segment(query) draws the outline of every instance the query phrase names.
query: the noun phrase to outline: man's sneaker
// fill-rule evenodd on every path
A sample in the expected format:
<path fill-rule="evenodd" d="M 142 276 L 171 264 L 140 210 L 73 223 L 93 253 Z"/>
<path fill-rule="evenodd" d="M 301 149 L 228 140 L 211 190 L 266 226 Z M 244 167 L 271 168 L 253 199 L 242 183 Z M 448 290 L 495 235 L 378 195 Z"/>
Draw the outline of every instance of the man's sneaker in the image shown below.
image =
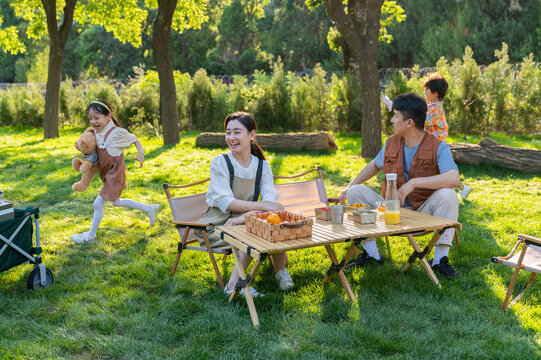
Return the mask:
<path fill-rule="evenodd" d="M 289 290 L 295 286 L 295 284 L 292 279 L 291 276 L 287 270 L 288 269 L 284 269 L 276 272 L 274 276 L 275 280 L 277 281 L 279 285 L 279 289 L 283 291 Z"/>
<path fill-rule="evenodd" d="M 155 224 L 157 220 L 157 216 L 159 209 L 159 204 L 151 204 L 150 206 L 150 210 L 148 211 L 149 223 L 151 227 Z"/>
<path fill-rule="evenodd" d="M 88 235 L 88 232 L 83 232 L 85 233 L 75 234 L 70 236 L 71 240 L 76 243 L 79 244 L 95 241 L 96 237 L 97 236 L 91 237 Z"/>
<path fill-rule="evenodd" d="M 365 251 L 367 250 L 363 250 L 363 253 L 356 259 L 347 264 L 345 268 L 345 272 L 355 267 L 362 268 L 366 265 L 370 263 L 374 262 L 378 264 L 383 264 L 383 259 L 380 255 L 380 259 L 378 260 L 371 256 Z"/>
<path fill-rule="evenodd" d="M 466 200 L 468 196 L 472 190 L 472 188 L 466 185 L 463 185 L 463 190 L 462 188 L 459 192 L 462 200 Z"/>
<path fill-rule="evenodd" d="M 252 296 L 252 298 L 263 297 L 264 295 L 260 293 L 252 287 L 250 287 L 250 292 Z M 233 292 L 233 290 L 229 290 L 226 285 L 224 288 L 224 293 L 228 296 L 230 296 Z M 242 288 L 239 293 L 240 296 L 244 297 L 244 288 Z"/>
<path fill-rule="evenodd" d="M 449 260 L 447 256 L 445 256 L 440 259 L 440 263 L 436 265 L 432 265 L 433 260 L 429 260 L 428 262 L 431 267 L 434 271 L 436 271 L 444 277 L 449 279 L 458 277 L 458 272 L 456 272 L 454 268 L 449 264 Z"/>

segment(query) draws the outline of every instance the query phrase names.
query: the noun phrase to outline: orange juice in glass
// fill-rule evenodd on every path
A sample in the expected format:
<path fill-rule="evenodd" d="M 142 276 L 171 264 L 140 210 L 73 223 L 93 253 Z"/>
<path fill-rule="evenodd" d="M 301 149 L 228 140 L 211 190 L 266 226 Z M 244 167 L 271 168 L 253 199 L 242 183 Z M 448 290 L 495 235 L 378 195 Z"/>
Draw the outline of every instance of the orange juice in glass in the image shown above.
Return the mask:
<path fill-rule="evenodd" d="M 385 211 L 384 215 L 385 217 L 385 224 L 390 225 L 400 224 L 400 211 Z"/>

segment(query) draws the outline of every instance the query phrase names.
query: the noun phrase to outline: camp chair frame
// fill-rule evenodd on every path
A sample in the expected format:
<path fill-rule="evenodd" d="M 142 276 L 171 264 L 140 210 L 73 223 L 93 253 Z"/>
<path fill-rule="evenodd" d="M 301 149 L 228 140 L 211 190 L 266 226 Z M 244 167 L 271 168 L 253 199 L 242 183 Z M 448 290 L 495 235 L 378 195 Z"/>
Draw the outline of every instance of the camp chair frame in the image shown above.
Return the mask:
<path fill-rule="evenodd" d="M 508 289 L 502 305 L 501 310 L 505 311 L 520 300 L 526 291 L 532 284 L 537 273 L 541 273 L 541 269 L 533 264 L 531 264 L 524 262 L 527 254 L 534 252 L 540 255 L 541 251 L 541 239 L 519 233 L 517 242 L 509 254 L 503 257 L 493 257 L 492 261 L 505 265 L 514 267 L 515 269 Z M 517 297 L 515 297 L 510 303 L 509 301 L 516 283 L 520 270 L 525 270 L 531 272 L 530 278 L 526 281 Z M 516 265 L 513 261 L 509 261 L 516 253 L 520 244 L 524 244 L 518 258 Z"/>
<path fill-rule="evenodd" d="M 184 250 L 192 250 L 206 252 L 208 253 L 219 284 L 222 289 L 224 288 L 224 283 L 215 258 L 213 254 L 222 254 L 224 259 L 232 253 L 231 249 L 215 249 L 211 248 L 207 233 L 207 228 L 210 224 L 196 222 L 200 218 L 207 206 L 206 201 L 206 192 L 177 198 L 172 197 L 170 191 L 171 188 L 179 189 L 192 187 L 210 181 L 210 177 L 200 181 L 184 185 L 178 185 L 162 184 L 175 220 L 173 222 L 181 239 L 178 243 L 177 254 L 171 271 L 171 275 L 175 274 L 181 256 Z M 187 218 L 183 217 L 181 214 L 184 207 L 184 202 L 197 208 L 198 204 L 201 212 L 197 211 Z M 192 234 L 192 230 L 201 230 L 203 236 L 205 247 L 189 245 L 198 242 L 197 238 Z"/>

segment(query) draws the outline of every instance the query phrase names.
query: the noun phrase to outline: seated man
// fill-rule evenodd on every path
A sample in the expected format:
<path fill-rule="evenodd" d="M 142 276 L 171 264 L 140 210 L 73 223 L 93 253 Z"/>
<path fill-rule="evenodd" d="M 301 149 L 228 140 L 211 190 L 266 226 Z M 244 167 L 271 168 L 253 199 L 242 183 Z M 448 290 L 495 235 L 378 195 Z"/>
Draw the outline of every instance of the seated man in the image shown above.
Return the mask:
<path fill-rule="evenodd" d="M 394 101 L 394 115 L 391 120 L 396 135 L 389 137 L 377 157 L 364 168 L 340 195 L 340 203 L 344 204 L 347 197 L 348 203 L 362 203 L 376 209 L 376 202 L 384 200 L 386 188 L 385 179 L 381 189 L 383 197 L 366 186 L 360 185 L 374 176 L 382 169 L 384 174 L 397 172 L 397 185 L 401 206 L 421 212 L 455 221 L 458 219 L 458 199 L 454 189 L 459 183 L 459 173 L 448 145 L 424 130 L 427 108 L 426 102 L 420 97 L 414 94 L 404 94 L 396 97 Z M 458 274 L 451 266 L 447 257 L 453 238 L 455 229 L 447 229 L 441 236 L 435 246 L 434 257 L 429 263 L 433 269 L 448 278 L 455 278 Z M 362 267 L 370 262 L 384 263 L 378 251 L 375 239 L 362 240 L 364 250 L 361 256 L 347 265 L 346 270 L 352 267 Z"/>

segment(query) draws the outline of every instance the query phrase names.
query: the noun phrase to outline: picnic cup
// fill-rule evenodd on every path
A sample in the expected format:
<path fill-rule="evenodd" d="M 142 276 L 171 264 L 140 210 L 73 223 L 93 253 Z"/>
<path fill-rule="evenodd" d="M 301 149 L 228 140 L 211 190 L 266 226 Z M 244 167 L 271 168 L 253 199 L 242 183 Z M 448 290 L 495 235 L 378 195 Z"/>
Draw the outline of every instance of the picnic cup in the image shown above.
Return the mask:
<path fill-rule="evenodd" d="M 343 222 L 344 210 L 344 206 L 340 205 L 330 206 L 331 212 L 331 223 L 334 224 L 342 224 Z"/>

